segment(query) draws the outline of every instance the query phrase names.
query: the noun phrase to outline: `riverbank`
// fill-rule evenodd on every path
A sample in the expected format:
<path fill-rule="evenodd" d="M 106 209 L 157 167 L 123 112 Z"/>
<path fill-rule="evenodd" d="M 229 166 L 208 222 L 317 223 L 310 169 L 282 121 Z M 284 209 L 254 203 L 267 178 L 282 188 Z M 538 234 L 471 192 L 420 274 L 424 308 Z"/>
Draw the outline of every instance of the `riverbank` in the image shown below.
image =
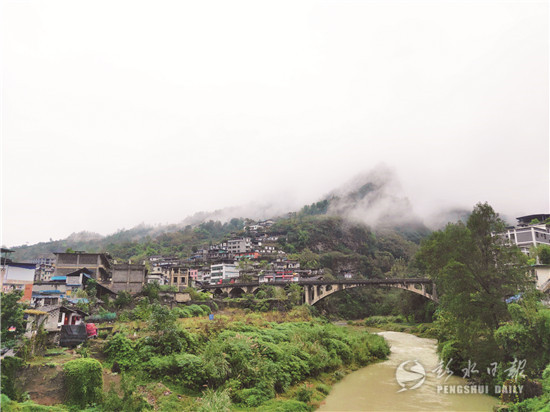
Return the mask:
<path fill-rule="evenodd" d="M 345 323 L 351 326 L 366 326 L 368 330 L 379 331 L 391 331 L 407 333 L 423 338 L 437 339 L 437 332 L 432 323 L 419 323 L 407 321 L 404 317 L 390 315 L 388 316 L 374 316 L 368 317 L 362 320 L 348 321 Z"/>
<path fill-rule="evenodd" d="M 382 337 L 354 328 L 336 326 L 318 318 L 313 318 L 305 306 L 284 313 L 278 312 L 256 313 L 233 309 L 215 313 L 213 321 L 205 315 L 175 319 L 173 315 L 180 312 L 153 304 L 149 315 L 140 312 L 150 307 L 136 307 L 134 315 L 142 316 L 136 320 L 113 323 L 112 333 L 104 333 L 97 339 L 61 358 L 43 359 L 53 371 L 62 374 L 68 363 L 88 357 L 96 362 L 103 371 L 103 382 L 99 390 L 105 393 L 95 410 L 125 410 L 125 404 L 131 404 L 134 411 L 152 409 L 165 411 L 194 410 L 274 410 L 311 411 L 318 407 L 333 385 L 348 373 L 387 357 L 390 349 Z M 45 395 L 34 388 L 20 387 L 20 392 L 30 392 L 32 400 L 40 404 Z M 67 397 L 64 405 L 57 405 L 56 410 L 68 409 L 73 401 Z M 31 367 L 42 368 L 46 366 L 34 359 Z M 4 397 L 2 402 L 9 405 Z"/>

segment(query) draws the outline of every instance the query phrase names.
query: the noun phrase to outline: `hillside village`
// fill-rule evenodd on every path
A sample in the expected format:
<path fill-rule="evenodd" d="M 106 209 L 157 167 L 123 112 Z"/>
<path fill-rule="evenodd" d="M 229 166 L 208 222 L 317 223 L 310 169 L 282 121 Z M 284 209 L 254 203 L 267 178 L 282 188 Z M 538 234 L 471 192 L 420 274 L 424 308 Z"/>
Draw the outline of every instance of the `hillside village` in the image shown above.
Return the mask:
<path fill-rule="evenodd" d="M 306 281 L 384 279 L 395 277 L 419 277 L 412 267 L 407 265 L 418 245 L 396 232 L 373 231 L 364 225 L 355 224 L 338 217 L 322 215 L 294 215 L 280 220 L 244 221 L 241 229 L 234 224 L 230 230 L 216 232 L 221 240 L 215 243 L 208 238 L 204 227 L 187 228 L 181 233 L 197 235 L 200 241 L 184 247 L 192 253 L 154 254 L 151 245 L 143 259 L 123 259 L 106 252 L 91 252 L 68 249 L 39 257 L 32 262 L 22 263 L 10 259 L 13 250 L 2 248 L 2 291 L 6 293 L 19 290 L 23 292 L 21 300 L 25 304 L 24 323 L 13 328 L 24 328 L 24 336 L 32 345 L 31 353 L 43 354 L 46 347 L 73 347 L 84 344 L 98 352 L 94 356 L 101 358 L 102 349 L 124 338 L 119 331 L 120 325 L 130 321 L 148 322 L 163 311 L 182 318 L 207 315 L 212 322 L 219 313 L 231 313 L 239 319 L 241 312 L 214 312 L 219 308 L 243 310 L 253 301 L 264 302 L 255 307 L 264 312 L 271 307 L 265 299 L 266 292 L 273 284 L 288 283 L 286 310 L 298 307 L 305 309 L 309 301 L 297 291 L 308 287 Z M 508 227 L 505 232 L 496 234 L 507 244 L 516 245 L 529 259 L 529 270 L 535 276 L 537 288 L 544 293 L 543 303 L 547 305 L 550 291 L 550 257 L 540 253 L 532 256 L 533 251 L 550 245 L 550 214 L 520 216 L 516 225 Z M 404 305 L 410 299 L 415 311 L 428 320 L 435 307 L 421 298 L 395 295 Z M 134 339 L 148 339 L 149 329 L 145 324 L 132 323 Z M 261 299 L 245 293 L 246 284 L 260 284 Z M 56 403 L 63 400 L 62 385 L 57 385 Z M 76 358 L 77 352 L 59 352 L 67 355 L 67 360 Z M 1 356 L 13 357 L 15 349 L 8 349 Z M 378 291 L 384 299 L 392 299 L 388 292 Z M 118 374 L 118 363 L 113 363 L 111 373 Z M 42 401 L 44 395 L 41 391 L 32 398 Z M 122 249 L 137 250 L 133 244 L 129 243 Z M 43 348 L 39 349 L 40 339 L 44 339 Z M 224 286 L 230 286 L 231 292 L 225 292 Z M 287 297 L 294 293 L 292 301 Z"/>
<path fill-rule="evenodd" d="M 24 290 L 23 300 L 29 303 L 31 307 L 70 306 L 83 302 L 86 298 L 78 297 L 78 291 L 86 287 L 88 281 L 94 281 L 97 299 L 114 299 L 121 291 L 134 295 L 141 292 L 145 285 L 155 283 L 167 290 L 182 292 L 188 288 L 199 288 L 204 285 L 210 285 L 245 282 L 256 282 L 263 284 L 274 282 L 297 282 L 302 279 L 315 280 L 325 276 L 348 279 L 375 276 L 374 271 L 369 275 L 358 271 L 354 259 L 342 259 L 336 266 L 328 267 L 320 254 L 315 254 L 306 248 L 303 254 L 294 254 L 285 252 L 283 245 L 288 245 L 289 233 L 282 229 L 284 225 L 274 226 L 275 220 L 249 221 L 240 230 L 229 233 L 222 242 L 202 247 L 193 246 L 191 255 L 183 258 L 172 255 L 150 255 L 140 262 L 132 261 L 124 262 L 108 253 L 91 253 L 69 250 L 42 256 L 28 263 L 18 263 L 10 259 L 11 250 L 2 249 L 2 290 L 6 292 L 13 289 Z M 531 215 L 518 218 L 518 225 L 508 228 L 503 236 L 510 242 L 517 245 L 528 256 L 532 248 L 541 245 L 550 245 L 550 228 L 544 222 L 550 215 Z M 538 259 L 532 263 L 539 290 L 550 290 L 550 266 Z M 304 254 L 311 254 L 315 258 L 304 265 Z M 384 258 L 373 266 L 383 266 Z M 386 252 L 394 263 L 396 257 Z M 379 275 L 390 268 L 391 264 L 383 271 L 378 270 Z"/>
<path fill-rule="evenodd" d="M 299 260 L 289 259 L 278 243 L 279 235 L 268 232 L 273 224 L 273 220 L 265 220 L 244 227 L 242 236 L 229 238 L 223 242 L 199 249 L 186 259 L 173 256 L 152 255 L 142 262 L 131 262 L 124 263 L 107 253 L 88 253 L 84 251 L 75 251 L 55 252 L 51 255 L 41 257 L 30 263 L 25 263 L 26 267 L 18 267 L 19 272 L 27 270 L 27 290 L 30 286 L 31 271 L 32 279 L 31 306 L 38 306 L 60 303 L 64 298 L 70 303 L 77 303 L 80 299 L 75 297 L 75 291 L 90 279 L 96 280 L 98 288 L 98 297 L 107 295 L 114 296 L 123 290 L 132 294 L 140 293 L 144 285 L 155 282 L 162 286 L 170 286 L 177 290 L 208 284 L 233 283 L 240 280 L 256 281 L 260 283 L 279 281 L 296 281 L 304 277 L 310 278 L 323 274 L 322 268 L 301 269 Z M 9 261 L 9 250 L 3 249 L 8 268 L 13 267 L 7 276 L 10 280 L 15 266 L 24 264 Z M 29 299 L 28 290 L 24 298 Z"/>

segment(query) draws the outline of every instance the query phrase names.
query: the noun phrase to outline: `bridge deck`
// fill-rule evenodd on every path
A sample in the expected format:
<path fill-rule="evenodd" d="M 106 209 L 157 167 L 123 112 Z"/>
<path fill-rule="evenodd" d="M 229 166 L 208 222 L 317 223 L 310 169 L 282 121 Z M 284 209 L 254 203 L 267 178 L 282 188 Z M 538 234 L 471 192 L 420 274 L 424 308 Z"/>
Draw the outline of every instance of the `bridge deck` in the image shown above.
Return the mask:
<path fill-rule="evenodd" d="M 297 284 L 301 286 L 332 285 L 378 285 L 382 286 L 387 285 L 395 285 L 428 284 L 432 284 L 434 280 L 427 278 L 389 278 L 385 279 L 346 279 L 326 280 L 308 281 L 304 280 L 296 282 L 267 282 L 263 283 L 255 282 L 231 283 L 199 286 L 198 289 L 213 289 L 231 287 L 229 288 L 240 287 L 249 287 L 265 285 L 278 286 L 286 286 L 290 284 Z"/>

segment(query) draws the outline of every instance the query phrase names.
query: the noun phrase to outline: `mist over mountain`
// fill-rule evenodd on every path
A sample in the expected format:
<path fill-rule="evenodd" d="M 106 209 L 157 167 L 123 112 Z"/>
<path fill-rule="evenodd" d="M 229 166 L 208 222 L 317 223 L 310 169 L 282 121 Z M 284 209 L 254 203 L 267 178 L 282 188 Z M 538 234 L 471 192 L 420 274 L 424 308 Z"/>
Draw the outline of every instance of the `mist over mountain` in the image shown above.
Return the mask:
<path fill-rule="evenodd" d="M 289 210 L 287 206 L 276 202 L 268 204 L 256 203 L 229 207 L 209 212 L 199 212 L 187 217 L 178 223 L 165 225 L 150 225 L 143 223 L 129 229 L 121 229 L 107 236 L 87 231 L 73 233 L 65 239 L 15 247 L 14 259 L 29 260 L 39 256 L 65 250 L 70 247 L 75 250 L 97 251 L 104 250 L 107 245 L 129 242 L 138 242 L 144 239 L 149 239 L 181 230 L 189 226 L 194 227 L 204 222 L 217 221 L 224 223 L 236 218 L 256 220 L 285 218 L 291 212 L 306 215 L 322 215 L 339 216 L 353 223 L 362 223 L 376 230 L 395 230 L 409 236 L 412 240 L 417 241 L 432 229 L 437 229 L 452 221 L 456 221 L 467 216 L 468 211 L 460 209 L 442 210 L 433 216 L 421 217 L 416 214 L 410 201 L 404 194 L 398 178 L 392 170 L 382 165 L 375 169 L 355 176 L 346 183 L 328 193 L 317 202 L 303 207 L 299 210 Z"/>
<path fill-rule="evenodd" d="M 390 168 L 380 167 L 372 171 L 357 176 L 343 186 L 333 191 L 330 196 L 330 205 L 327 213 L 344 217 L 348 219 L 361 222 L 376 228 L 390 227 L 406 223 L 421 224 L 421 219 L 414 213 L 413 208 L 408 198 L 402 195 L 402 189 L 395 174 Z"/>

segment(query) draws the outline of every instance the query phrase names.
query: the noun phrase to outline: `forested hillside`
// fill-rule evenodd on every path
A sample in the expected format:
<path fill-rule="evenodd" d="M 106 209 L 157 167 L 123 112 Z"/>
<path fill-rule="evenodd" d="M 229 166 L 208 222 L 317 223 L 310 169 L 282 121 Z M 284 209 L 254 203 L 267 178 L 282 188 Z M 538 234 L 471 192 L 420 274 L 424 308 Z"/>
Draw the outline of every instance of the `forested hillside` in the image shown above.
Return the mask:
<path fill-rule="evenodd" d="M 277 222 L 268 232 L 280 236 L 279 241 L 284 251 L 291 254 L 307 252 L 301 259 L 305 260 L 309 250 L 315 254 L 315 259 L 325 267 L 336 270 L 345 262 L 353 268 L 362 272 L 377 275 L 388 272 L 395 259 L 407 259 L 414 251 L 414 245 L 431 232 L 413 212 L 408 200 L 394 194 L 392 177 L 382 174 L 369 175 L 357 178 L 327 195 L 324 199 L 304 207 L 297 212 L 281 216 L 268 216 Z M 221 242 L 231 236 L 248 235 L 244 226 L 253 222 L 248 216 L 238 216 L 225 220 L 219 218 L 232 212 L 238 213 L 239 208 L 230 208 L 210 213 L 198 213 L 178 224 L 153 226 L 142 224 L 130 229 L 122 229 L 113 234 L 106 236 L 88 232 L 75 233 L 65 239 L 15 247 L 14 260 L 27 261 L 44 255 L 69 249 L 91 252 L 109 252 L 115 259 L 140 261 L 151 255 L 171 255 L 184 259 L 200 248 Z"/>

